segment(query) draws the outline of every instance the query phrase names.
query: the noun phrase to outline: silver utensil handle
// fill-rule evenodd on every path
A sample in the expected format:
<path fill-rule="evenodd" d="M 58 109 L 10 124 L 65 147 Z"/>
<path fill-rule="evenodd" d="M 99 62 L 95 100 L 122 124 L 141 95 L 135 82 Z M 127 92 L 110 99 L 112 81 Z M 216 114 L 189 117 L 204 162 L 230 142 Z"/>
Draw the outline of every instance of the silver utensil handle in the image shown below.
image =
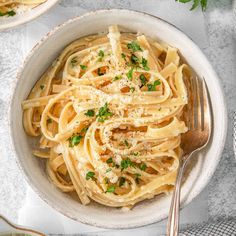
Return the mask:
<path fill-rule="evenodd" d="M 182 162 L 180 159 L 180 163 L 177 174 L 176 181 L 173 193 L 171 204 L 170 208 L 168 221 L 167 226 L 167 236 L 178 236 L 179 232 L 179 216 L 180 200 L 181 186 L 182 178 L 185 166 L 186 166 L 187 160 L 190 156 L 191 154 L 189 155 L 184 157 Z"/>

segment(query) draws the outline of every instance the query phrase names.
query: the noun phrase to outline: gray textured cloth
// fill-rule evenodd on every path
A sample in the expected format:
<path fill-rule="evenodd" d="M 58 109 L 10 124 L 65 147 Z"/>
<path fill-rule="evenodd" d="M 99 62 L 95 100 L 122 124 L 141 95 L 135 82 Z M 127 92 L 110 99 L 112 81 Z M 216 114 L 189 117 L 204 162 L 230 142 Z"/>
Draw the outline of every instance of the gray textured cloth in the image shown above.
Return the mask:
<path fill-rule="evenodd" d="M 208 222 L 204 224 L 200 224 L 196 226 L 186 229 L 185 229 L 178 235 L 183 236 L 236 236 L 236 219 L 228 219 L 226 220 L 222 220 L 215 222 Z M 112 236 L 113 234 L 111 230 L 111 232 L 107 231 L 104 235 L 104 232 L 96 233 L 75 234 L 50 234 L 50 236 L 99 236 L 108 235 Z M 159 236 L 161 235 L 152 234 L 148 234 L 148 236 Z M 119 234 L 122 235 L 122 229 Z"/>

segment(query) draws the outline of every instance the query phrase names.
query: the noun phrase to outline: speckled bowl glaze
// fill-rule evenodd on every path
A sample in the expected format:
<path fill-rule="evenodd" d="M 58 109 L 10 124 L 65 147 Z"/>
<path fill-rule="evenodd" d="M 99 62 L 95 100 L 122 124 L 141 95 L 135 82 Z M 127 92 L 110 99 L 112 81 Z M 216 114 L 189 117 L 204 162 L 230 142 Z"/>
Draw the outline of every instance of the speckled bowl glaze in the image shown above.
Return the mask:
<path fill-rule="evenodd" d="M 41 15 L 47 11 L 54 5 L 59 1 L 57 0 L 49 0 L 30 10 L 23 12 L 12 17 L 0 17 L 0 31 L 3 30 L 9 29 L 17 26 L 28 22 L 36 18 Z"/>
<path fill-rule="evenodd" d="M 12 99 L 10 110 L 10 124 L 12 141 L 19 165 L 23 172 L 28 182 L 39 196 L 52 207 L 68 217 L 81 222 L 95 226 L 107 228 L 128 228 L 142 226 L 159 221 L 167 217 L 171 198 L 171 195 L 166 196 L 162 195 L 138 204 L 130 211 L 124 212 L 119 209 L 106 207 L 95 203 L 85 206 L 81 205 L 78 200 L 73 198 L 68 195 L 63 193 L 50 183 L 44 169 L 41 161 L 32 156 L 32 138 L 27 137 L 22 126 L 22 118 L 21 102 L 25 99 L 36 82 L 51 63 L 68 44 L 80 37 L 101 32 L 106 31 L 109 25 L 118 24 L 123 31 L 135 32 L 139 31 L 155 39 L 160 39 L 173 46 L 178 48 L 183 56 L 200 77 L 204 77 L 208 86 L 209 92 L 211 99 L 213 115 L 213 132 L 209 145 L 201 152 L 194 166 L 190 172 L 182 188 L 181 202 L 183 207 L 195 198 L 204 188 L 212 176 L 220 159 L 224 145 L 227 127 L 227 115 L 223 92 L 218 78 L 212 67 L 207 59 L 195 43 L 183 33 L 172 25 L 156 17 L 144 13 L 126 10 L 101 10 L 83 15 L 83 16 L 72 19 L 54 29 L 37 44 L 30 53 L 18 75 Z"/>

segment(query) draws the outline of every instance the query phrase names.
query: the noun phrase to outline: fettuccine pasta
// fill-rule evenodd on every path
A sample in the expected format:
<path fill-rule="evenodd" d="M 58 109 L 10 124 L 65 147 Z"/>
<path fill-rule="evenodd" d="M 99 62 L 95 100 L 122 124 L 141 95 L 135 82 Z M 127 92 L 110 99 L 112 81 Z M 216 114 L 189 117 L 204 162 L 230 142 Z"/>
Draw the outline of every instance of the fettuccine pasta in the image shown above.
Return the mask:
<path fill-rule="evenodd" d="M 130 33 L 120 33 L 117 26 L 111 26 L 107 35 L 102 34 L 85 37 L 74 42 L 67 46 L 35 85 L 28 97 L 22 104 L 23 112 L 23 122 L 26 133 L 33 137 L 40 137 L 38 147 L 33 151 L 34 155 L 45 160 L 47 173 L 52 182 L 63 192 L 76 192 L 82 204 L 87 204 L 92 200 L 104 205 L 114 207 L 130 207 L 139 202 L 162 193 L 167 193 L 173 189 L 182 151 L 180 147 L 181 141 L 181 134 L 186 132 L 187 128 L 183 119 L 184 107 L 188 102 L 185 80 L 189 79 L 191 75 L 189 67 L 183 63 L 176 48 L 148 38 L 144 35 L 137 35 Z"/>
<path fill-rule="evenodd" d="M 21 11 L 33 8 L 43 3 L 48 0 L 0 0 L 0 17 L 3 16 L 13 16 L 17 13 L 15 12 L 21 12 Z"/>

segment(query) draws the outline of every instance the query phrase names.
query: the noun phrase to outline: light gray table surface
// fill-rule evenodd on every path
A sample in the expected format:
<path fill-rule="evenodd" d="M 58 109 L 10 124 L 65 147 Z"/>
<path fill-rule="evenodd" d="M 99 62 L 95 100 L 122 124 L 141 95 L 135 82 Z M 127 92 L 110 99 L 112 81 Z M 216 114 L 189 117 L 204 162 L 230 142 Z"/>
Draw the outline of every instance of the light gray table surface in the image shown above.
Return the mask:
<path fill-rule="evenodd" d="M 202 49 L 209 59 L 221 79 L 226 98 L 228 110 L 228 133 L 225 148 L 221 160 L 213 177 L 204 191 L 208 192 L 207 201 L 208 211 L 210 218 L 215 219 L 226 217 L 236 217 L 236 164 L 233 151 L 232 138 L 232 124 L 233 114 L 236 109 L 236 51 L 235 36 L 232 9 L 232 0 L 208 0 L 209 4 L 208 8 L 204 15 L 208 39 L 208 46 Z M 9 131 L 7 127 L 8 111 L 12 83 L 15 79 L 17 71 L 23 60 L 23 55 L 22 34 L 24 34 L 24 25 L 16 29 L 0 32 L 0 212 L 11 220 L 16 221 L 18 216 L 17 212 L 24 202 L 27 186 L 16 164 L 14 155 L 11 151 L 10 144 Z M 80 5 L 86 12 L 91 10 L 109 8 L 120 8 L 137 9 L 137 6 L 141 0 L 65 0 L 59 3 L 63 7 Z M 147 2 L 147 5 L 149 0 L 142 0 Z M 169 2 L 175 0 L 165 0 Z M 149 12 L 153 12 L 152 8 Z"/>

